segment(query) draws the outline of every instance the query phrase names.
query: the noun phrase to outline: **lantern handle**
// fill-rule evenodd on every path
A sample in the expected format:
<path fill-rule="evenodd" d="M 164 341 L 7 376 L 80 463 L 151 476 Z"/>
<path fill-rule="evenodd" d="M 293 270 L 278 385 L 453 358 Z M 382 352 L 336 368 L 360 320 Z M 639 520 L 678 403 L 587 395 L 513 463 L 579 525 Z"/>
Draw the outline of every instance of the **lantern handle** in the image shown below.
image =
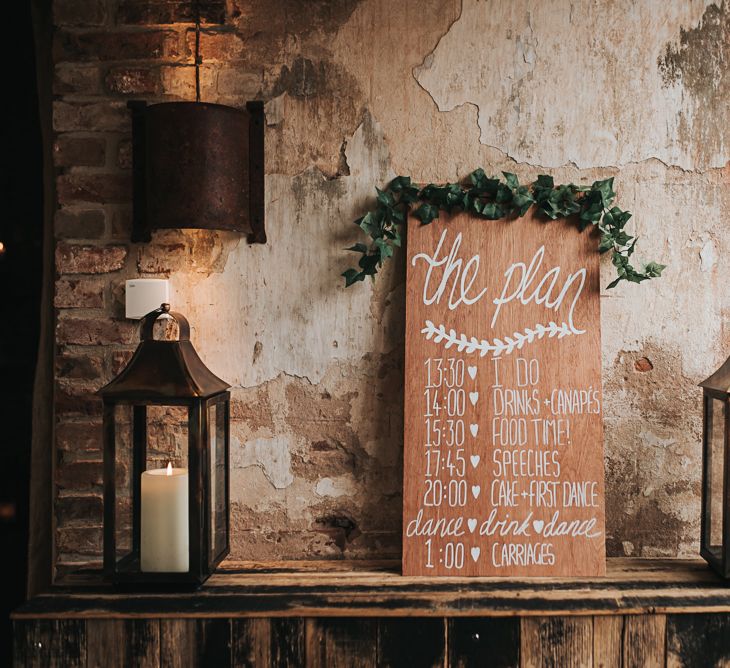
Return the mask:
<path fill-rule="evenodd" d="M 154 323 L 163 315 L 168 315 L 178 323 L 179 332 L 178 341 L 189 341 L 190 337 L 190 327 L 187 319 L 180 313 L 170 311 L 170 305 L 164 302 L 160 307 L 150 312 L 143 317 L 141 329 L 141 341 L 154 340 Z"/>

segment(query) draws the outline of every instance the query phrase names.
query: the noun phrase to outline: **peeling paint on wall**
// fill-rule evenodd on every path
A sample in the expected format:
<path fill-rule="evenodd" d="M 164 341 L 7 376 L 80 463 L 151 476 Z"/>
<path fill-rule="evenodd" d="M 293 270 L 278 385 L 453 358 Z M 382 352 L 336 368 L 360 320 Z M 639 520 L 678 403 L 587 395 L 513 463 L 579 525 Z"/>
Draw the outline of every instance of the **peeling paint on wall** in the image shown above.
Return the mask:
<path fill-rule="evenodd" d="M 202 278 L 181 273 L 176 276 L 175 289 L 186 308 L 199 339 L 205 341 L 208 351 L 205 363 L 235 386 L 249 387 L 270 380 L 283 372 L 319 383 L 331 363 L 361 356 L 370 350 L 382 350 L 401 345 L 392 329 L 377 321 L 370 316 L 371 303 L 380 301 L 367 284 L 363 290 L 345 292 L 340 286 L 339 268 L 344 260 L 343 249 L 356 239 L 358 230 L 349 224 L 370 197 L 374 183 L 384 183 L 395 175 L 389 170 L 388 153 L 378 124 L 368 114 L 348 141 L 346 152 L 351 176 L 331 180 L 312 167 L 292 178 L 273 174 L 267 178 L 267 231 L 270 242 L 261 246 L 238 245 L 230 251 L 225 271 Z M 213 304 L 217 309 L 216 319 L 205 317 Z M 255 364 L 250 363 L 257 342 L 261 343 Z M 388 290 L 387 276 L 377 290 Z"/>
<path fill-rule="evenodd" d="M 288 442 L 281 438 L 260 438 L 247 441 L 242 444 L 234 435 L 231 445 L 233 455 L 231 461 L 231 468 L 245 468 L 249 466 L 258 466 L 262 469 L 265 476 L 274 488 L 279 489 L 285 488 L 292 484 L 293 478 L 291 467 L 291 459 Z"/>
<path fill-rule="evenodd" d="M 502 150 L 514 160 L 544 167 L 556 167 L 571 163 L 581 168 L 619 166 L 652 158 L 687 169 L 704 169 L 723 166 L 728 159 L 726 109 L 730 100 L 730 86 L 721 87 L 724 74 L 716 65 L 721 60 L 727 33 L 727 14 L 716 6 L 706 7 L 706 2 L 663 3 L 660 9 L 652 3 L 532 2 L 525 0 L 510 3 L 464 0 L 461 16 L 413 74 L 443 113 L 468 103 L 478 107 L 479 141 Z M 681 47 L 668 46 L 681 39 Z M 696 121 L 703 116 L 706 128 Z"/>
<path fill-rule="evenodd" d="M 632 230 L 641 237 L 641 252 L 669 266 L 663 278 L 641 286 L 625 285 L 602 295 L 603 358 L 608 554 L 644 556 L 696 554 L 699 523 L 701 395 L 696 385 L 730 355 L 730 291 L 725 287 L 730 270 L 730 167 L 728 163 L 728 4 L 704 1 L 632 2 L 451 0 L 271 2 L 232 0 L 227 25 L 202 31 L 205 100 L 239 105 L 255 95 L 266 101 L 266 211 L 268 244 L 249 246 L 236 234 L 199 231 L 158 231 L 151 244 L 128 247 L 130 202 L 65 204 L 63 216 L 99 214 L 104 238 L 90 243 L 115 246 L 114 265 L 92 279 L 59 276 L 60 320 L 121 318 L 123 279 L 138 276 L 170 276 L 175 308 L 189 316 L 194 344 L 212 371 L 232 384 L 232 558 L 397 557 L 400 553 L 405 259 L 401 252 L 376 281 L 345 290 L 339 275 L 352 261 L 342 249 L 362 239 L 352 221 L 373 203 L 373 188 L 402 173 L 424 182 L 460 179 L 479 165 L 492 174 L 506 168 L 525 182 L 548 168 L 558 181 L 587 182 L 614 175 L 620 206 L 633 211 Z M 123 103 L 99 92 L 95 108 L 81 117 L 98 119 L 83 134 L 101 133 L 108 146 L 123 146 L 125 127 L 116 125 Z M 116 344 L 84 347 L 96 382 L 120 367 L 132 347 L 122 328 Z M 62 393 L 75 412 L 61 419 L 59 461 L 75 463 L 89 457 L 79 439 L 68 439 L 89 417 Z M 59 387 L 71 397 L 96 389 L 88 379 L 59 377 Z M 81 345 L 59 339 L 60 373 L 67 373 Z M 56 109 L 58 127 L 68 128 L 66 114 L 88 100 L 70 94 Z M 193 95 L 183 77 L 164 99 Z M 76 176 L 109 167 L 70 166 Z M 603 286 L 611 280 L 614 268 L 602 261 Z M 189 65 L 164 65 L 180 78 Z M 82 280 L 75 310 L 67 305 Z M 189 38 L 184 29 L 172 35 L 182 44 Z M 60 560 L 82 559 L 64 550 Z"/>
<path fill-rule="evenodd" d="M 694 148 L 694 161 L 701 164 L 707 160 L 713 166 L 721 166 L 727 162 L 730 120 L 730 75 L 728 64 L 730 57 L 730 4 L 724 1 L 719 4 L 713 3 L 707 7 L 698 25 L 694 27 L 680 30 L 679 45 L 674 42 L 668 43 L 658 62 L 664 84 L 668 87 L 680 87 L 684 93 L 679 118 L 680 141 L 683 145 Z"/>

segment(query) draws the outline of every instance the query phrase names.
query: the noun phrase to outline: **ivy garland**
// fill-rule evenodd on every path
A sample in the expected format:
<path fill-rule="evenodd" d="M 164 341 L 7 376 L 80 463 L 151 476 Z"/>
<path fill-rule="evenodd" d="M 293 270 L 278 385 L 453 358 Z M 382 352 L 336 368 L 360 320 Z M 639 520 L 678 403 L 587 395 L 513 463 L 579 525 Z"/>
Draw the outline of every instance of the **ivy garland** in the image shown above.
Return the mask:
<path fill-rule="evenodd" d="M 665 266 L 652 261 L 637 270 L 630 262 L 637 240 L 624 229 L 632 213 L 611 205 L 615 197 L 612 178 L 594 182 L 591 186 L 555 185 L 552 176 L 541 175 L 530 185 L 520 185 L 516 174 L 502 172 L 504 179 L 487 177 L 483 169 L 479 168 L 470 174 L 468 183 L 429 184 L 424 187 L 414 184 L 408 176 L 399 176 L 390 182 L 385 190 L 377 189 L 377 207 L 353 222 L 372 240 L 370 244 L 357 243 L 347 249 L 361 254 L 357 269 L 351 268 L 342 273 L 347 287 L 370 276 L 374 278 L 385 261 L 393 255 L 395 247 L 401 247 L 401 226 L 405 224 L 412 205 L 420 202 L 413 214 L 425 225 L 430 224 L 443 211 L 460 210 L 488 220 L 524 216 L 532 205 L 536 205 L 547 221 L 577 215 L 577 223 L 581 232 L 591 225 L 597 226 L 601 233 L 598 250 L 601 254 L 610 251 L 618 277 L 607 286 L 609 290 L 624 280 L 637 283 L 660 276 Z"/>

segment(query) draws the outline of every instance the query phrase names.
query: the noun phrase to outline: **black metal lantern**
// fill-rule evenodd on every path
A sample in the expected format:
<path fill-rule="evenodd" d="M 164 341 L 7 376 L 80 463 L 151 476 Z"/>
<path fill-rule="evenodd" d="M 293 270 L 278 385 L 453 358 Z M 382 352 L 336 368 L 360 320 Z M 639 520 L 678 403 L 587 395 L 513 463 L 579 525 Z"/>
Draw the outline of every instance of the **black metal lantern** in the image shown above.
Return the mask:
<path fill-rule="evenodd" d="M 712 375 L 699 385 L 703 388 L 704 399 L 703 420 L 703 472 L 702 495 L 701 537 L 701 555 L 720 576 L 730 580 L 730 481 L 728 477 L 730 470 L 730 358 Z"/>
<path fill-rule="evenodd" d="M 190 327 L 184 316 L 170 311 L 167 303 L 144 317 L 141 326 L 141 341 L 131 360 L 119 375 L 99 391 L 103 400 L 104 478 L 104 570 L 106 578 L 118 585 L 198 586 L 206 580 L 229 551 L 229 450 L 230 386 L 211 372 L 203 363 L 190 342 Z M 154 340 L 154 323 L 165 313 L 178 323 L 179 340 Z"/>

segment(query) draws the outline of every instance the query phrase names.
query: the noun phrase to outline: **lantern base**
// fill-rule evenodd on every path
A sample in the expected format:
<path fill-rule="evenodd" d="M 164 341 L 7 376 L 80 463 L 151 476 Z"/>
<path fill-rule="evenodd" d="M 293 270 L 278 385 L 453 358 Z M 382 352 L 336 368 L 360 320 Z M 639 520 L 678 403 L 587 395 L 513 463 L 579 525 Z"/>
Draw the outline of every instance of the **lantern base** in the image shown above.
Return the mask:
<path fill-rule="evenodd" d="M 130 554 L 118 561 L 114 569 L 105 573 L 105 579 L 120 591 L 154 591 L 167 592 L 182 591 L 197 591 L 213 573 L 218 565 L 228 553 L 227 549 L 210 571 L 206 573 L 178 572 L 143 572 L 140 567 L 139 555 Z"/>
<path fill-rule="evenodd" d="M 710 546 L 708 547 L 702 547 L 700 551 L 701 556 L 706 560 L 714 572 L 722 578 L 730 581 L 730 565 L 725 564 L 723 559 L 722 546 Z"/>

